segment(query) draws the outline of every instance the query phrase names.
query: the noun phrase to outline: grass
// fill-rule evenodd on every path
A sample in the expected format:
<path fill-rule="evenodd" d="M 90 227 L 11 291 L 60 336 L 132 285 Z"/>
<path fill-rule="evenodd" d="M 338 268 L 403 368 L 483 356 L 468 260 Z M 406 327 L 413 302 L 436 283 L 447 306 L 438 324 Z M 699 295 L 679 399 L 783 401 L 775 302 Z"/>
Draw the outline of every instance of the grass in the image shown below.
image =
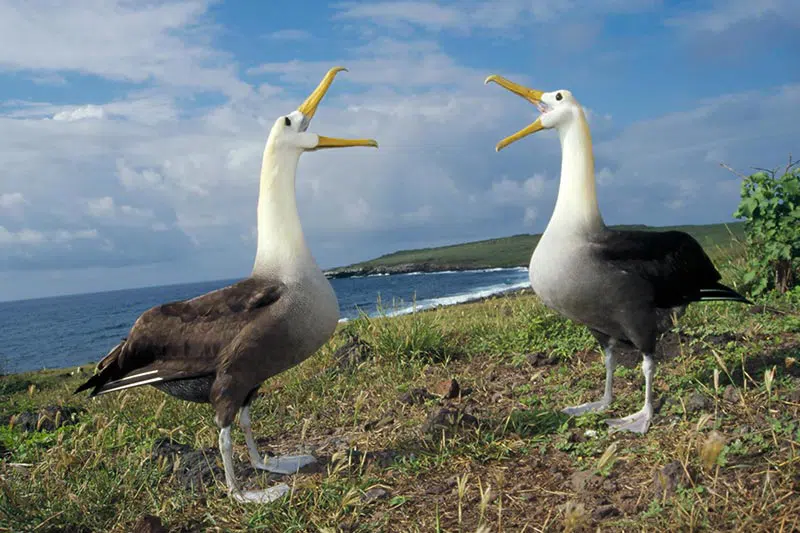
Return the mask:
<path fill-rule="evenodd" d="M 442 247 L 399 251 L 370 260 L 329 270 L 331 273 L 364 269 L 368 271 L 377 267 L 392 267 L 400 265 L 429 265 L 429 267 L 470 269 L 527 266 L 530 259 L 530 255 L 541 235 L 522 234 L 509 237 L 485 240 Z M 619 229 L 663 230 L 670 229 L 685 231 L 693 235 L 704 246 L 708 248 L 720 247 L 727 248 L 733 240 L 743 236 L 744 227 L 742 221 L 724 224 L 674 226 L 659 228 L 647 226 L 613 226 Z"/>
<path fill-rule="evenodd" d="M 58 404 L 82 408 L 76 423 L 48 431 L 24 432 L 18 427 L 0 427 L 0 531 L 129 531 L 144 512 L 159 516 L 170 531 L 242 531 L 459 532 L 492 531 L 791 531 L 800 528 L 800 327 L 797 294 L 764 302 L 788 314 L 755 313 L 746 306 L 721 303 L 694 305 L 666 340 L 655 384 L 662 405 L 647 436 L 608 433 L 600 413 L 571 418 L 559 412 L 563 406 L 600 397 L 604 375 L 601 357 L 586 330 L 545 309 L 533 295 L 521 294 L 393 318 L 363 318 L 341 325 L 333 339 L 315 357 L 265 383 L 253 407 L 253 423 L 262 453 L 291 453 L 309 449 L 321 460 L 318 471 L 283 478 L 294 490 L 288 498 L 268 505 L 240 505 L 227 497 L 222 476 L 189 488 L 178 480 L 184 465 L 154 457 L 153 448 L 165 438 L 207 452 L 206 461 L 219 467 L 211 407 L 172 399 L 154 389 L 143 388 L 90 400 L 70 393 L 84 376 L 55 371 L 7 376 L 0 380 L 0 417 Z M 615 401 L 608 416 L 625 415 L 640 407 L 643 383 L 636 354 L 622 354 L 615 382 Z M 437 384 L 452 377 L 460 383 L 461 395 L 448 401 L 434 396 L 410 405 L 399 399 L 417 388 L 434 391 Z M 234 433 L 236 463 L 248 488 L 273 485 L 279 478 L 246 472 L 247 454 L 241 432 Z M 447 431 L 422 431 L 426 419 L 443 407 L 458 414 L 453 420 L 478 420 Z M 733 282 L 741 260 L 729 250 L 717 249 L 728 282 Z"/>

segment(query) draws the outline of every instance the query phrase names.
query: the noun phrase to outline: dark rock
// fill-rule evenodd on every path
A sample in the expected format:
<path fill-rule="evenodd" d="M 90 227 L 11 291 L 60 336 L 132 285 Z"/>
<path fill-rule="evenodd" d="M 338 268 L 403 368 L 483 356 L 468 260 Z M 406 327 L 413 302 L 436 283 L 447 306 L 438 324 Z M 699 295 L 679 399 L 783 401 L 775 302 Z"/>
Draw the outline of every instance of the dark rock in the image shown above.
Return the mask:
<path fill-rule="evenodd" d="M 728 385 L 724 390 L 723 395 L 723 399 L 728 402 L 733 403 L 738 403 L 741 397 L 739 392 L 736 387 L 732 385 Z"/>
<path fill-rule="evenodd" d="M 446 408 L 439 408 L 431 412 L 422 426 L 423 433 L 433 437 L 438 437 L 443 432 L 450 434 L 462 428 L 478 426 L 478 421 L 474 416 L 459 410 Z"/>
<path fill-rule="evenodd" d="M 165 437 L 157 440 L 154 444 L 151 453 L 151 458 L 156 461 L 161 457 L 165 458 L 168 470 L 172 470 L 177 480 L 187 489 L 200 489 L 214 484 L 215 479 L 224 479 L 224 471 L 216 464 L 219 453 L 217 449 L 213 447 L 202 450 L 197 450 L 187 445 L 174 442 Z"/>
<path fill-rule="evenodd" d="M 711 344 L 720 345 L 725 345 L 738 339 L 735 334 L 729 333 L 724 333 L 717 335 L 708 335 L 704 337 L 705 341 Z"/>
<path fill-rule="evenodd" d="M 458 382 L 454 379 L 449 379 L 440 382 L 433 387 L 433 392 L 444 399 L 452 399 L 458 397 L 460 392 L 460 387 Z"/>
<path fill-rule="evenodd" d="M 333 356 L 339 370 L 346 370 L 354 368 L 369 357 L 370 353 L 369 346 L 364 342 L 355 334 L 350 334 L 348 340 L 344 345 L 337 349 Z"/>
<path fill-rule="evenodd" d="M 374 487 L 367 490 L 362 497 L 363 502 L 367 503 L 379 500 L 388 497 L 389 493 L 386 489 L 379 487 Z"/>
<path fill-rule="evenodd" d="M 411 405 L 420 405 L 425 403 L 428 399 L 432 399 L 435 397 L 429 393 L 425 388 L 417 388 L 403 394 L 398 398 L 400 402 Z"/>
<path fill-rule="evenodd" d="M 674 495 L 679 485 L 689 482 L 689 479 L 680 461 L 675 460 L 669 463 L 659 470 L 654 473 L 653 479 L 651 485 L 651 492 L 654 497 L 660 499 L 665 497 L 668 498 Z"/>
<path fill-rule="evenodd" d="M 593 492 L 602 486 L 603 478 L 602 478 L 591 471 L 588 470 L 584 471 L 577 471 L 572 474 L 570 478 L 570 482 L 573 489 L 576 493 L 580 494 L 588 492 Z"/>
<path fill-rule="evenodd" d="M 553 365 L 557 363 L 558 361 L 557 357 L 553 356 L 549 356 L 543 352 L 535 352 L 535 353 L 528 354 L 526 358 L 529 363 L 530 364 L 535 367 Z"/>
<path fill-rule="evenodd" d="M 147 514 L 144 514 L 139 517 L 133 527 L 132 533 L 169 533 L 167 529 L 163 525 L 159 517 Z"/>
<path fill-rule="evenodd" d="M 622 497 L 619 504 L 619 508 L 624 514 L 629 515 L 637 514 L 642 506 L 637 497 L 633 496 L 626 497 Z"/>
<path fill-rule="evenodd" d="M 592 513 L 592 517 L 596 520 L 600 520 L 619 515 L 620 511 L 615 506 L 610 504 L 605 504 L 607 505 L 602 505 L 594 509 Z"/>
<path fill-rule="evenodd" d="M 58 406 L 48 406 L 36 412 L 23 412 L 13 416 L 9 419 L 8 423 L 13 425 L 13 427 L 25 432 L 42 431 L 52 431 L 60 427 L 77 423 L 79 419 L 78 415 L 86 410 L 80 407 Z"/>
<path fill-rule="evenodd" d="M 584 433 L 581 429 L 573 429 L 570 433 L 567 439 L 569 443 L 578 443 L 585 442 L 587 439 Z"/>
<path fill-rule="evenodd" d="M 688 413 L 692 413 L 706 411 L 713 407 L 713 401 L 709 398 L 701 393 L 693 393 L 686 402 L 686 409 Z"/>

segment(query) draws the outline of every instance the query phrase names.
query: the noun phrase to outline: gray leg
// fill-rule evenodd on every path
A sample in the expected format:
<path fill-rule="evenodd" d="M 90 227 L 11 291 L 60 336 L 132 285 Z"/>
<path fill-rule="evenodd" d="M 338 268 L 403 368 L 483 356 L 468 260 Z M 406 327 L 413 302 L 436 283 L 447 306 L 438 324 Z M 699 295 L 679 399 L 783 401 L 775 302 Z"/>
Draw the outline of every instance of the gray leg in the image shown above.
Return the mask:
<path fill-rule="evenodd" d="M 642 368 L 645 379 L 645 400 L 643 408 L 638 412 L 620 419 L 611 419 L 605 421 L 614 430 L 625 430 L 637 433 L 643 434 L 647 432 L 653 417 L 653 380 L 655 369 L 655 363 L 652 354 L 645 354 L 643 359 Z"/>
<path fill-rule="evenodd" d="M 316 462 L 316 458 L 310 455 L 269 457 L 265 463 L 260 455 L 252 433 L 249 406 L 245 406 L 240 410 L 239 421 L 240 426 L 244 433 L 252 466 L 255 468 L 281 474 L 294 474 L 300 469 L 309 464 Z"/>
<path fill-rule="evenodd" d="M 604 349 L 604 354 L 606 373 L 606 377 L 604 394 L 602 399 L 598 401 L 585 403 L 574 407 L 567 407 L 561 411 L 569 415 L 579 415 L 588 412 L 599 412 L 608 408 L 613 399 L 613 391 L 612 387 L 613 381 L 613 375 L 616 364 L 615 357 L 613 351 L 613 343 L 609 343 Z"/>
<path fill-rule="evenodd" d="M 231 432 L 231 427 L 227 426 L 220 429 L 219 442 L 219 448 L 223 461 L 226 483 L 230 495 L 240 502 L 268 503 L 278 499 L 286 494 L 291 489 L 285 484 L 280 484 L 263 491 L 241 491 L 236 482 L 233 466 L 233 462 Z"/>

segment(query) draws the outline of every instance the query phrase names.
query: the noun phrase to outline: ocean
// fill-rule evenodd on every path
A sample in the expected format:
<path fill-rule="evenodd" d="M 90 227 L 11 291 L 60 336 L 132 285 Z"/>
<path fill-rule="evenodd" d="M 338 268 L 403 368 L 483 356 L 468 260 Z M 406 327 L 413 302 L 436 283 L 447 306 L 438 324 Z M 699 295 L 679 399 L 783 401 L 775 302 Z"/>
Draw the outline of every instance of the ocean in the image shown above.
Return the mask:
<path fill-rule="evenodd" d="M 0 372 L 15 373 L 41 369 L 70 367 L 97 361 L 127 334 L 137 317 L 147 309 L 160 304 L 194 297 L 230 284 L 238 280 L 217 281 L 35 299 L 0 303 Z M 364 276 L 331 280 L 339 301 L 342 320 L 352 319 L 364 313 L 370 316 L 385 315 L 392 316 L 429 308 L 455 304 L 529 286 L 527 268 L 522 268 Z"/>

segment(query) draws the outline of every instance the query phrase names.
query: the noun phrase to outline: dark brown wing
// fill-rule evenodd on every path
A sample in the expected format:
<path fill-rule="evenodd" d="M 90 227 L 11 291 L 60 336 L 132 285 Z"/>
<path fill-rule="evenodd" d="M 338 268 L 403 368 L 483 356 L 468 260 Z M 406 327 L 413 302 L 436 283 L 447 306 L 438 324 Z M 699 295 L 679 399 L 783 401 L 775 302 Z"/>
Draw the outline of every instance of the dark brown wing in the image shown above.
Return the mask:
<path fill-rule="evenodd" d="M 138 318 L 126 339 L 112 350 L 98 365 L 98 373 L 78 388 L 76 393 L 93 387 L 92 395 L 153 383 L 211 375 L 216 373 L 220 354 L 233 339 L 280 298 L 285 286 L 279 282 L 249 278 L 224 288 L 189 300 L 168 303 L 148 310 Z"/>

